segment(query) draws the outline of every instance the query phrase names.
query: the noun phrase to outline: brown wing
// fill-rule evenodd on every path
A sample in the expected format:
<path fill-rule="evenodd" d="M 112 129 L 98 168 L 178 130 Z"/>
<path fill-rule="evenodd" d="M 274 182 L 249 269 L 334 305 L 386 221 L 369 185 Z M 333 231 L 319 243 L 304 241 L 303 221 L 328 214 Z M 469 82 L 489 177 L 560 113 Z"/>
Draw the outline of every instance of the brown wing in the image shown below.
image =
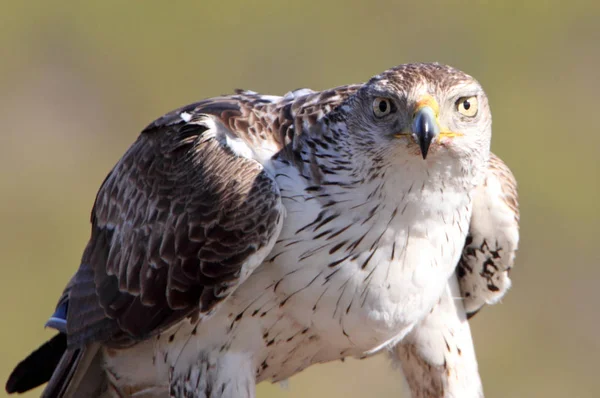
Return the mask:
<path fill-rule="evenodd" d="M 474 315 L 484 304 L 493 304 L 500 300 L 510 287 L 511 282 L 508 274 L 513 265 L 519 238 L 519 212 L 516 180 L 510 170 L 502 160 L 492 153 L 485 180 L 478 188 L 475 196 L 469 233 L 457 271 L 465 309 L 470 316 Z"/>
<path fill-rule="evenodd" d="M 262 261 L 270 250 L 280 230 L 283 217 L 279 191 L 274 181 L 256 160 L 236 155 L 215 129 L 226 129 L 229 136 L 237 133 L 223 126 L 235 125 L 234 119 L 242 116 L 241 102 L 228 97 L 206 101 L 177 110 L 159 119 L 146 128 L 107 177 L 98 193 L 92 213 L 92 235 L 84 253 L 81 266 L 72 282 L 68 300 L 67 331 L 69 346 L 80 345 L 96 340 L 136 340 L 157 333 L 198 309 L 203 312 L 209 311 L 228 296 Z"/>

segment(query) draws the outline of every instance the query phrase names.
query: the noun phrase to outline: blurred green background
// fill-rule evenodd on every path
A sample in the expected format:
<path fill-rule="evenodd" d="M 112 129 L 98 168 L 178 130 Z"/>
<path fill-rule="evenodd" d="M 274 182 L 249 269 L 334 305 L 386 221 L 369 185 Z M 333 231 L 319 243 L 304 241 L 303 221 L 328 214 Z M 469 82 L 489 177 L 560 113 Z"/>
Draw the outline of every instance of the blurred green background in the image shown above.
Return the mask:
<path fill-rule="evenodd" d="M 599 395 L 600 257 L 598 248 L 600 176 L 600 129 L 596 118 L 599 111 L 600 5 L 592 1 L 427 2 L 423 1 L 302 1 L 291 3 L 275 1 L 179 1 L 22 2 L 2 0 L 0 22 L 0 241 L 2 276 L 0 282 L 0 378 L 3 384 L 13 366 L 53 332 L 42 328 L 67 280 L 76 269 L 89 233 L 89 212 L 97 190 L 105 175 L 148 122 L 179 105 L 242 88 L 277 94 L 300 87 L 319 89 L 363 81 L 393 65 L 415 61 L 437 61 L 454 65 L 475 76 L 484 85 L 492 104 L 494 119 L 493 150 L 509 164 L 519 180 L 522 215 L 522 240 L 513 275 L 514 286 L 501 305 L 488 308 L 471 320 L 482 377 L 487 397 L 590 397 Z M 382 357 L 315 366 L 291 379 L 288 388 L 260 384 L 258 397 L 402 397 L 403 387 L 400 375 L 389 368 L 387 358 Z"/>

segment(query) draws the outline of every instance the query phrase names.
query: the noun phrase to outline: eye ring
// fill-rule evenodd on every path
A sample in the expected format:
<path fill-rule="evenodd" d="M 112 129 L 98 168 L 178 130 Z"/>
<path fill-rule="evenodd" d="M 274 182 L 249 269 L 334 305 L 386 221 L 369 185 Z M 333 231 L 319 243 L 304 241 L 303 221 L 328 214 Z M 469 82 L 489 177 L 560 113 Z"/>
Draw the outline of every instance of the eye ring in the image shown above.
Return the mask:
<path fill-rule="evenodd" d="M 459 113 L 467 117 L 476 117 L 478 110 L 478 100 L 477 96 L 470 96 L 468 97 L 463 97 L 459 98 L 456 102 L 456 108 Z"/>
<path fill-rule="evenodd" d="M 393 103 L 390 99 L 382 97 L 378 97 L 373 100 L 372 107 L 374 116 L 378 118 L 382 118 L 388 115 L 394 111 Z"/>

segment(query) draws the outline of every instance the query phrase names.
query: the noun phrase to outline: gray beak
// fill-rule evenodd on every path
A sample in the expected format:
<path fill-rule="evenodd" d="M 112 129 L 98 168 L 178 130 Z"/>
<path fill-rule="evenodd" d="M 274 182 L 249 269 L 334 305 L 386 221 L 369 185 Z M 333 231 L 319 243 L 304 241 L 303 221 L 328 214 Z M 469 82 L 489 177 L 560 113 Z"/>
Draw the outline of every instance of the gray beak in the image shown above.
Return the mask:
<path fill-rule="evenodd" d="M 415 113 L 413 120 L 412 127 L 413 138 L 419 145 L 423 159 L 426 159 L 431 142 L 439 135 L 440 131 L 436 118 L 434 110 L 428 106 L 424 106 Z"/>

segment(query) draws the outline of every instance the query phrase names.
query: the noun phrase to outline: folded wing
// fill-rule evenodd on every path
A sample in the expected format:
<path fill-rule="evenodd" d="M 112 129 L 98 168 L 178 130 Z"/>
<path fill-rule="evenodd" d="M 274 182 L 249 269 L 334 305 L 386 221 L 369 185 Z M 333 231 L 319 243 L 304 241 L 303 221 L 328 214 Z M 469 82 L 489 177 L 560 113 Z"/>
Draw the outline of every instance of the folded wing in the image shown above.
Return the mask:
<path fill-rule="evenodd" d="M 472 316 L 486 304 L 492 304 L 498 302 L 508 290 L 511 284 L 509 272 L 513 265 L 519 238 L 519 212 L 516 180 L 510 170 L 502 160 L 492 153 L 484 181 L 478 188 L 475 195 L 469 233 L 465 245 L 462 256 L 457 268 L 457 274 L 464 306 L 468 315 Z"/>

